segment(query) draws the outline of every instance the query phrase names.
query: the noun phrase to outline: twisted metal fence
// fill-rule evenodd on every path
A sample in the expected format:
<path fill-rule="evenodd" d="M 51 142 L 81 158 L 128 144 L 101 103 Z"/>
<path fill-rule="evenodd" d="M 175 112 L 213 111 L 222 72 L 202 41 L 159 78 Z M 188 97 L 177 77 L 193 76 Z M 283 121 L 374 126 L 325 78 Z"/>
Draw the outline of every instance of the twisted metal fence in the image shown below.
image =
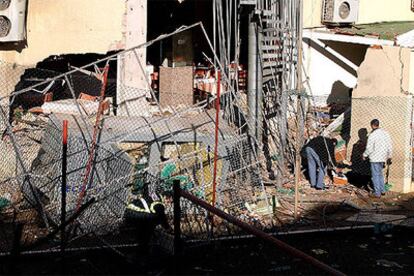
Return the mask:
<path fill-rule="evenodd" d="M 193 67 L 160 68 L 158 74 L 149 74 L 140 55 L 141 51 L 156 42 L 176 34 L 200 26 L 196 24 L 131 49 L 114 54 L 85 66 L 61 74 L 50 70 L 27 68 L 9 64 L 0 64 L 0 69 L 8 74 L 1 74 L 0 122 L 2 158 L 0 162 L 0 196 L 8 205 L 0 210 L 2 218 L 0 248 L 1 253 L 11 252 L 17 245 L 25 250 L 57 250 L 56 237 L 61 227 L 62 145 L 63 121 L 69 122 L 69 132 L 66 181 L 68 230 L 67 248 L 134 244 L 133 231 L 125 225 L 125 212 L 128 204 L 146 190 L 151 197 L 164 200 L 168 218 L 172 221 L 173 208 L 171 197 L 173 180 L 179 180 L 183 189 L 239 219 L 269 232 L 288 232 L 297 226 L 324 229 L 340 226 L 353 227 L 357 224 L 370 224 L 354 214 L 360 211 L 375 211 L 386 209 L 388 203 L 376 204 L 367 200 L 367 191 L 356 188 L 370 183 L 369 161 L 362 158 L 366 148 L 369 129 L 363 133 L 356 127 L 368 124 L 357 120 L 394 116 L 392 110 L 382 110 L 383 105 L 400 107 L 404 114 L 412 114 L 412 97 L 407 96 L 390 99 L 376 98 L 352 99 L 352 107 L 336 105 L 327 106 L 307 105 L 304 138 L 310 140 L 319 135 L 326 137 L 318 150 L 328 155 L 328 162 L 318 170 L 340 168 L 323 180 L 331 190 L 323 194 L 310 188 L 305 169 L 310 167 L 304 146 L 303 162 L 300 166 L 299 215 L 294 213 L 295 141 L 300 127 L 296 115 L 297 91 L 274 89 L 286 102 L 283 125 L 289 143 L 282 147 L 271 142 L 273 133 L 263 131 L 263 142 L 251 134 L 252 125 L 245 91 L 239 90 L 230 67 L 210 64 L 210 77 L 196 78 Z M 204 241 L 216 238 L 238 236 L 242 231 L 219 219 L 212 226 L 210 213 L 182 199 L 183 216 L 181 222 L 183 235 L 187 240 Z M 394 163 L 403 162 L 404 166 L 388 165 L 387 189 L 395 188 L 403 182 L 412 180 L 411 131 L 402 136 L 396 133 L 395 126 L 383 125 L 390 130 L 394 148 Z M 357 112 L 364 112 L 360 105 L 377 106 L 367 112 L 366 116 L 358 116 Z M 336 138 L 334 154 L 330 156 L 328 143 L 332 138 Z M 118 75 L 116 83 L 108 71 L 115 67 Z M 411 115 L 406 115 L 400 124 L 411 124 Z M 277 163 L 279 180 L 275 181 L 273 166 Z M 134 82 L 130 74 L 140 74 L 139 83 Z M 307 94 L 309 104 L 317 98 Z M 344 209 L 346 213 L 335 217 L 337 211 Z M 398 221 L 405 221 L 408 216 L 401 215 Z M 116 235 L 122 232 L 132 235 Z M 322 194 L 327 200 L 320 200 Z M 218 57 L 212 52 L 216 62 Z M 394 217 L 383 221 L 393 221 Z"/>
<path fill-rule="evenodd" d="M 140 51 L 154 42 L 149 42 L 144 45 L 112 55 L 88 65 L 60 74 L 50 70 L 21 68 L 13 71 L 15 76 L 5 76 L 1 100 L 2 152 L 7 152 L 2 160 L 1 173 L 1 193 L 11 204 L 17 213 L 28 210 L 32 216 L 24 224 L 37 234 L 32 235 L 34 240 L 43 238 L 60 227 L 62 186 L 62 144 L 63 122 L 68 121 L 68 137 L 66 204 L 67 217 L 76 216 L 69 228 L 73 239 L 91 234 L 102 235 L 118 231 L 123 224 L 127 205 L 145 188 L 154 197 L 171 191 L 172 179 L 180 179 L 184 188 L 211 203 L 216 192 L 215 205 L 232 212 L 239 213 L 250 205 L 261 202 L 263 209 L 269 208 L 267 193 L 261 177 L 259 143 L 250 137 L 246 130 L 246 108 L 231 85 L 225 68 L 213 68 L 212 73 L 221 71 L 223 82 L 211 77 L 207 83 L 211 86 L 206 94 L 194 99 L 194 87 L 199 87 L 202 80 L 194 81 L 192 67 L 161 68 L 159 86 L 155 87 L 140 58 Z M 127 76 L 132 67 L 142 76 L 142 86 L 136 87 Z M 112 85 L 108 72 L 112 66 L 118 66 L 120 76 L 117 85 Z M 204 216 L 205 212 L 189 209 L 188 232 L 194 232 L 191 216 Z M 190 26 L 156 39 L 157 41 L 194 27 Z M 11 207 L 3 214 L 15 223 L 17 219 L 12 216 Z M 216 104 L 218 94 L 221 89 L 221 105 Z M 6 84 L 14 80 L 18 82 L 14 87 Z M 91 199 L 93 203 L 79 212 Z M 5 245 L 1 251 L 6 252 L 11 249 Z M 167 213 L 172 213 L 167 203 Z M 205 232 L 205 227 L 197 231 Z"/>

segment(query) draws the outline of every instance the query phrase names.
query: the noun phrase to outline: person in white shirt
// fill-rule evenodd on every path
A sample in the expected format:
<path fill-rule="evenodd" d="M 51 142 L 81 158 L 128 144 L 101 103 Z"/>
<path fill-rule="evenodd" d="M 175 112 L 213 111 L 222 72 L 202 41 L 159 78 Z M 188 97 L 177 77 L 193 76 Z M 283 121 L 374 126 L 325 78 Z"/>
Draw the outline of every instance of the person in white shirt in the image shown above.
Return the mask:
<path fill-rule="evenodd" d="M 363 159 L 365 160 L 368 158 L 370 162 L 371 173 L 371 177 L 374 189 L 373 197 L 379 198 L 385 194 L 385 186 L 383 173 L 383 169 L 386 163 L 391 165 L 392 149 L 392 141 L 390 136 L 388 132 L 383 129 L 379 128 L 380 123 L 378 119 L 371 120 L 371 125 L 372 131 L 368 138 L 366 148 L 363 154 Z"/>

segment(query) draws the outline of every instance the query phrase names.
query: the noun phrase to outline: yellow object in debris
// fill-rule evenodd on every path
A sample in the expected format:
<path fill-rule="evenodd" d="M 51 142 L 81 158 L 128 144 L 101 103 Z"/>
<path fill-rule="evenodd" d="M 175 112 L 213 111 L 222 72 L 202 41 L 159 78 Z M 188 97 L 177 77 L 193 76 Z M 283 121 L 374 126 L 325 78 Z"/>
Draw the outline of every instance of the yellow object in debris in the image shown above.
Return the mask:
<path fill-rule="evenodd" d="M 177 171 L 182 171 L 195 172 L 195 176 L 194 183 L 196 187 L 203 187 L 205 196 L 207 201 L 211 200 L 212 192 L 214 169 L 214 153 L 212 149 L 209 153 L 205 144 L 199 143 L 186 143 L 178 145 L 178 149 L 180 158 L 178 156 L 177 147 L 171 147 L 169 155 L 170 159 L 174 159 L 174 163 L 175 163 L 177 167 Z M 217 162 L 217 180 L 218 186 L 221 181 L 222 169 L 222 160 L 219 159 Z"/>

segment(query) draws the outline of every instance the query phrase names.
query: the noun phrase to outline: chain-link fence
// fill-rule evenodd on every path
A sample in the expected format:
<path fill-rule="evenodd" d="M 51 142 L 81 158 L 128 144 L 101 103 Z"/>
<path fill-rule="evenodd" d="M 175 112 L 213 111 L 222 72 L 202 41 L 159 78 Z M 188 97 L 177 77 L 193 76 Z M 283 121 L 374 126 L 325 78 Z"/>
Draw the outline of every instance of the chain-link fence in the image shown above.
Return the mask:
<path fill-rule="evenodd" d="M 380 163 L 378 170 L 385 166 L 384 191 L 401 190 L 412 181 L 411 96 L 392 97 L 350 98 L 347 104 L 324 101 L 308 95 L 303 95 L 303 116 L 297 116 L 297 96 L 303 92 L 277 86 L 283 80 L 274 76 L 274 86 L 266 88 L 273 97 L 263 99 L 265 111 L 255 119 L 251 116 L 246 91 L 238 89 L 238 78 L 231 67 L 209 64 L 205 70 L 191 67 L 160 67 L 156 73 L 142 59 L 141 52 L 152 45 L 153 41 L 132 49 L 114 54 L 81 68 L 76 68 L 63 74 L 38 68 L 28 68 L 1 63 L 0 85 L 1 89 L 0 149 L 2 153 L 0 172 L 0 196 L 5 205 L 2 209 L 1 252 L 10 252 L 17 244 L 29 250 L 35 247 L 50 250 L 56 248 L 56 235 L 61 228 L 62 166 L 62 148 L 63 122 L 67 120 L 69 127 L 66 198 L 68 247 L 133 244 L 135 235 L 125 222 L 127 206 L 144 194 L 155 200 L 163 200 L 170 223 L 173 211 L 171 197 L 173 180 L 179 180 L 183 189 L 240 219 L 270 232 L 289 232 L 295 229 L 347 227 L 373 223 L 353 216 L 359 211 L 386 210 L 391 202 L 374 203 L 366 199 L 370 187 L 373 162 Z M 222 220 L 212 222 L 210 214 L 204 209 L 183 200 L 182 232 L 186 239 L 200 242 L 217 238 L 237 236 L 241 231 Z M 385 151 L 380 153 L 386 159 L 374 160 L 375 151 L 370 151 L 370 138 L 383 130 L 374 130 L 369 137 L 371 119 L 379 119 L 381 127 L 389 131 L 378 138 Z M 300 147 L 303 160 L 295 183 L 295 157 Z M 300 137 L 307 143 L 297 142 L 298 132 Z M 116 78 L 107 73 L 116 70 Z M 254 122 L 262 117 L 265 124 Z M 295 196 L 295 184 L 300 196 Z M 165 39 L 175 33 L 154 40 Z M 384 221 L 395 221 L 395 216 Z M 272 116 L 272 109 L 279 115 Z M 398 221 L 407 219 L 402 215 Z M 392 156 L 393 164 L 387 161 Z M 293 212 L 297 207 L 300 214 Z"/>
<path fill-rule="evenodd" d="M 58 232 L 61 226 L 62 170 L 62 146 L 63 122 L 68 121 L 68 137 L 66 203 L 67 219 L 73 219 L 68 226 L 71 241 L 87 235 L 103 235 L 119 231 L 124 226 L 126 206 L 146 191 L 152 198 L 165 199 L 172 188 L 172 180 L 180 179 L 182 187 L 209 202 L 216 201 L 217 206 L 236 214 L 243 213 L 257 203 L 266 213 L 269 209 L 269 201 L 261 176 L 261 163 L 260 144 L 247 134 L 246 106 L 230 84 L 233 80 L 228 76 L 228 69 L 221 70 L 210 65 L 204 76 L 194 78 L 194 69 L 190 67 L 160 67 L 158 74 L 148 73 L 148 68 L 142 60 L 141 53 L 151 43 L 118 53 L 81 68 L 76 68 L 64 74 L 37 68 L 15 68 L 7 63 L 2 66 L 2 84 L 1 111 L 2 140 L 0 145 L 4 154 L 1 169 L 1 197 L 9 204 L 1 213 L 12 226 L 21 212 L 29 212 L 30 216 L 21 222 L 31 235 L 34 243 Z M 208 232 L 204 225 L 197 231 L 192 223 L 205 216 L 205 211 L 183 207 L 188 223 L 188 235 L 197 232 L 202 235 Z M 116 68 L 118 78 L 115 86 L 108 73 L 112 66 Z M 13 240 L 14 231 L 10 231 L 3 240 Z M 171 207 L 166 199 L 166 214 L 171 214 Z M 10 246 L 1 247 L 2 252 L 10 251 Z"/>

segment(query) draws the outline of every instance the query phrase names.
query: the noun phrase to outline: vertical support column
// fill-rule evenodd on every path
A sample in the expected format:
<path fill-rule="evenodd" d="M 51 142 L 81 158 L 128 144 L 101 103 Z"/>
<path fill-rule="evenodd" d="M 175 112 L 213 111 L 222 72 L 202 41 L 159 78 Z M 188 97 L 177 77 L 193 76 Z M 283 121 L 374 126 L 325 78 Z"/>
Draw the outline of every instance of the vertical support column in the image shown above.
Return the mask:
<path fill-rule="evenodd" d="M 67 152 L 68 130 L 68 121 L 64 119 L 63 123 L 62 144 L 62 158 L 61 171 L 62 173 L 61 192 L 61 242 L 60 246 L 62 261 L 62 270 L 64 271 L 65 264 L 64 255 L 65 257 L 66 235 L 66 199 L 67 177 Z"/>
<path fill-rule="evenodd" d="M 221 79 L 221 72 L 217 70 L 217 86 L 216 111 L 215 132 L 215 140 L 214 157 L 214 161 L 213 182 L 213 190 L 212 201 L 212 205 L 215 206 L 216 198 L 217 175 L 218 150 L 219 132 L 220 107 L 220 99 Z"/>
<path fill-rule="evenodd" d="M 256 91 L 257 95 L 256 100 L 256 137 L 259 143 L 262 143 L 263 117 L 263 70 L 262 61 L 260 53 L 263 53 L 262 48 L 263 35 L 261 31 L 262 30 L 257 29 L 257 82 Z"/>
<path fill-rule="evenodd" d="M 302 145 L 303 130 L 302 115 L 302 99 L 301 94 L 303 90 L 302 77 L 302 63 L 303 53 L 302 48 L 303 8 L 303 4 L 302 0 L 297 0 L 298 2 L 299 11 L 297 13 L 299 23 L 297 27 L 298 31 L 297 40 L 298 58 L 297 65 L 297 94 L 298 92 L 297 99 L 296 115 L 297 125 L 296 141 L 295 150 L 295 196 L 294 209 L 295 217 L 298 218 L 298 205 L 299 189 L 299 185 L 301 173 L 301 159 L 300 152 Z"/>
<path fill-rule="evenodd" d="M 254 20 L 254 9 L 249 16 L 248 35 L 248 109 L 249 107 L 248 113 L 249 127 L 250 127 L 249 131 L 250 135 L 256 137 L 256 126 L 257 96 L 257 73 L 258 69 L 257 67 L 258 61 L 257 33 L 256 28 L 257 24 Z"/>
<path fill-rule="evenodd" d="M 289 81 L 288 81 L 291 77 L 289 73 L 291 69 L 288 64 L 288 58 L 289 41 L 287 38 L 287 30 L 291 27 L 289 19 L 289 10 L 287 5 L 290 0 L 284 0 L 280 2 L 279 13 L 280 19 L 282 23 L 280 33 L 280 41 L 282 49 L 281 58 L 282 73 L 279 80 L 281 84 L 280 103 L 279 112 L 277 120 L 278 120 L 279 134 L 279 150 L 277 164 L 277 174 L 276 179 L 278 188 L 282 186 L 284 180 L 285 160 L 285 156 L 287 145 L 288 130 L 287 121 L 287 115 L 289 99 L 288 90 L 292 89 L 289 85 Z"/>
<path fill-rule="evenodd" d="M 217 5 L 216 0 L 211 1 L 213 2 L 213 41 L 214 53 L 217 53 L 217 41 L 216 43 L 217 37 L 217 21 L 216 17 L 217 11 Z M 215 58 L 214 60 L 214 65 L 216 69 L 217 67 L 217 63 Z"/>
<path fill-rule="evenodd" d="M 174 231 L 174 269 L 175 274 L 179 274 L 180 268 L 179 264 L 183 260 L 179 260 L 182 252 L 181 229 L 181 210 L 180 201 L 181 195 L 180 180 L 174 180 L 173 183 L 173 199 L 174 211 L 173 209 L 174 215 L 173 219 Z"/>
<path fill-rule="evenodd" d="M 117 95 L 117 102 L 118 106 L 117 115 L 126 116 L 149 116 L 149 104 L 146 99 L 147 83 L 147 79 L 146 72 L 142 71 L 133 52 L 128 52 L 122 55 L 122 58 L 118 58 Z M 143 43 L 147 42 L 147 0 L 126 0 L 125 27 L 125 48 L 128 49 Z M 141 64 L 146 65 L 146 48 L 142 48 L 137 50 Z"/>

